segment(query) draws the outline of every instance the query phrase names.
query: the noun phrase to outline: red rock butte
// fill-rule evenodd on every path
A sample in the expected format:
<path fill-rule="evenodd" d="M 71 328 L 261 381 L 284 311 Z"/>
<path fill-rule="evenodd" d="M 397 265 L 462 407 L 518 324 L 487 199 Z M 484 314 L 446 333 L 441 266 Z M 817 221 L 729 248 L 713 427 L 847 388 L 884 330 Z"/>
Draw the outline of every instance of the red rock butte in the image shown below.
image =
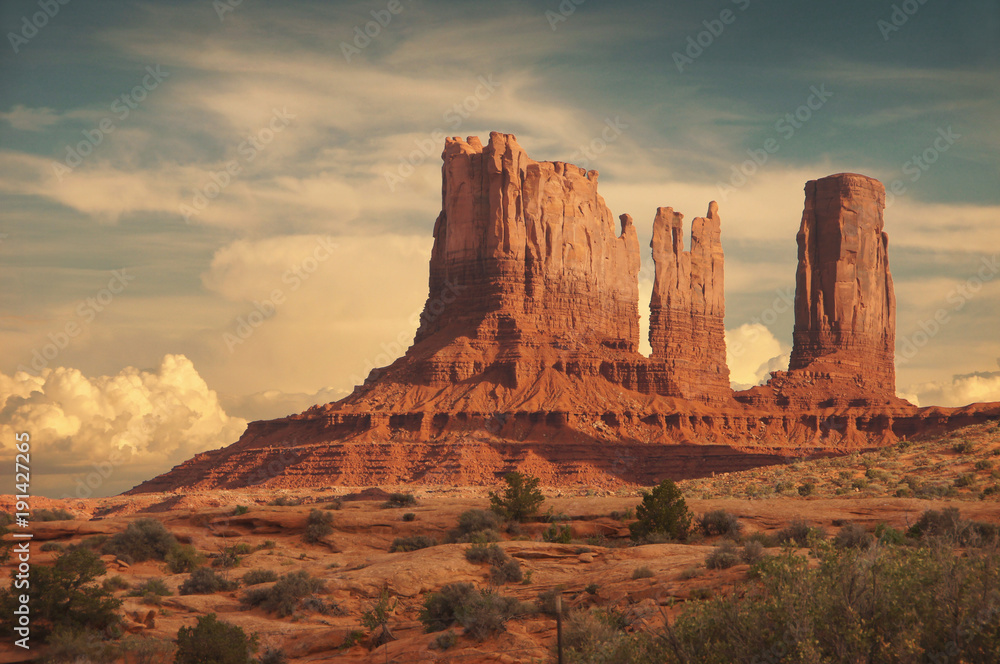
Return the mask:
<path fill-rule="evenodd" d="M 278 420 L 254 422 L 234 445 L 201 454 L 131 490 L 137 493 L 195 488 L 284 487 L 384 484 L 494 485 L 501 474 L 517 469 L 539 476 L 545 484 L 610 487 L 744 469 L 811 454 L 833 454 L 891 444 L 901 438 L 929 435 L 999 416 L 1000 404 L 976 404 L 961 408 L 918 408 L 895 396 L 894 368 L 895 304 L 883 218 L 884 188 L 874 178 L 840 173 L 807 183 L 798 247 L 793 348 L 789 370 L 774 372 L 769 383 L 735 394 L 730 388 L 724 336 L 724 261 L 721 218 L 715 201 L 691 225 L 690 250 L 684 250 L 683 216 L 669 207 L 657 208 L 651 242 L 655 276 L 650 308 L 650 357 L 639 354 L 638 278 L 641 251 L 632 218 L 623 214 L 618 225 L 598 191 L 598 173 L 561 162 L 535 162 L 510 135 L 493 132 L 485 148 L 477 137 L 447 139 L 442 156 L 442 209 L 434 226 L 428 297 L 412 347 L 389 366 L 376 370 L 347 398 Z"/>

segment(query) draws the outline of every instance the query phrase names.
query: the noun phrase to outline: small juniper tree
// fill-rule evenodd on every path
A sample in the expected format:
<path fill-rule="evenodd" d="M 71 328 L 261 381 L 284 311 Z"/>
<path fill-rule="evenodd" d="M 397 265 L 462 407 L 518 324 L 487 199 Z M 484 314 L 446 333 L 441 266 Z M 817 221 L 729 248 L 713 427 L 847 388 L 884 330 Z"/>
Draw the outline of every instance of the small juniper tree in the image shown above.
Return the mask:
<path fill-rule="evenodd" d="M 638 521 L 630 525 L 632 539 L 637 541 L 645 539 L 654 534 L 666 535 L 672 539 L 685 539 L 691 527 L 692 517 L 680 490 L 673 481 L 668 479 L 664 481 L 650 492 L 645 493 L 642 502 L 635 508 Z"/>
<path fill-rule="evenodd" d="M 537 512 L 544 500 L 544 496 L 538 488 L 540 480 L 536 477 L 518 472 L 511 472 L 504 476 L 506 487 L 502 494 L 490 492 L 489 496 L 491 505 L 491 510 L 504 518 L 516 521 L 523 521 L 529 516 Z"/>

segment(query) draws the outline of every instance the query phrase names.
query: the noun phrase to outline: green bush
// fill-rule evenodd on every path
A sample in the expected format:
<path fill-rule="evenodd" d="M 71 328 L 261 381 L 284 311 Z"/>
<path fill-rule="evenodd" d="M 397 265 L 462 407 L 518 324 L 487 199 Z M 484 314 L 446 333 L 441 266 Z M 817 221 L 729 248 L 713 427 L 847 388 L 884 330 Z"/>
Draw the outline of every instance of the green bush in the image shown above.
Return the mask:
<path fill-rule="evenodd" d="M 398 538 L 394 539 L 390 547 L 389 552 L 407 552 L 435 546 L 437 545 L 437 541 L 430 537 L 422 535 L 413 536 Z"/>
<path fill-rule="evenodd" d="M 83 631 L 94 630 L 102 632 L 118 625 L 121 620 L 116 612 L 122 601 L 115 598 L 110 590 L 94 582 L 106 573 L 106 566 L 94 552 L 81 547 L 73 547 L 60 554 L 51 566 L 31 565 L 29 603 L 32 634 L 44 638 L 55 630 Z M 0 623 L 8 636 L 18 621 L 14 610 L 20 606 L 19 598 L 25 590 L 16 588 L 14 578 L 9 589 L 0 591 Z"/>
<path fill-rule="evenodd" d="M 882 544 L 900 545 L 904 543 L 906 539 L 906 534 L 884 523 L 881 523 L 876 526 L 874 533 L 875 538 Z"/>
<path fill-rule="evenodd" d="M 540 480 L 536 477 L 518 472 L 511 472 L 503 476 L 506 486 L 502 494 L 490 492 L 489 495 L 491 510 L 503 518 L 519 522 L 525 521 L 528 517 L 537 512 L 544 500 L 544 496 L 538 488 Z"/>
<path fill-rule="evenodd" d="M 248 636 L 240 627 L 218 620 L 214 613 L 199 617 L 195 627 L 183 627 L 178 631 L 175 664 L 252 664 L 252 654 L 257 650 L 257 635 Z"/>
<path fill-rule="evenodd" d="M 285 496 L 281 496 L 272 500 L 267 504 L 270 506 L 300 506 L 304 501 L 300 498 L 294 498 Z"/>
<path fill-rule="evenodd" d="M 52 509 L 43 508 L 41 509 L 33 510 L 30 515 L 30 520 L 41 522 L 72 520 L 76 518 L 72 513 L 60 508 Z"/>
<path fill-rule="evenodd" d="M 169 596 L 173 594 L 172 592 L 161 579 L 151 579 L 140 585 L 135 587 L 130 591 L 129 595 L 140 597 L 148 595 L 165 596 Z"/>
<path fill-rule="evenodd" d="M 43 552 L 61 551 L 65 549 L 65 545 L 55 542 L 43 542 L 39 548 L 40 551 Z"/>
<path fill-rule="evenodd" d="M 302 538 L 307 542 L 312 543 L 318 543 L 325 537 L 334 532 L 333 524 L 333 515 L 326 511 L 322 511 L 317 509 L 311 509 L 307 518 L 305 531 Z"/>
<path fill-rule="evenodd" d="M 432 643 L 432 647 L 435 649 L 445 651 L 455 646 L 457 642 L 457 635 L 450 631 L 436 637 Z"/>
<path fill-rule="evenodd" d="M 247 514 L 250 510 L 249 506 L 239 505 L 234 508 L 233 512 L 233 516 L 239 516 Z"/>
<path fill-rule="evenodd" d="M 739 534 L 743 526 L 735 515 L 724 510 L 721 509 L 708 512 L 702 515 L 699 520 L 699 527 L 706 536 L 718 535 L 731 536 L 735 537 Z"/>
<path fill-rule="evenodd" d="M 499 529 L 501 525 L 500 519 L 495 512 L 487 510 L 473 509 L 462 513 L 458 518 L 458 524 L 456 530 L 456 539 L 466 536 L 485 531 L 495 531 Z"/>
<path fill-rule="evenodd" d="M 324 508 L 324 509 L 334 511 L 342 509 L 343 503 L 342 499 L 335 498 L 328 502 Z"/>
<path fill-rule="evenodd" d="M 767 556 L 764 546 L 760 541 L 752 540 L 745 542 L 740 552 L 740 557 L 744 563 L 752 565 L 757 563 Z"/>
<path fill-rule="evenodd" d="M 322 589 L 325 584 L 319 579 L 312 578 L 306 571 L 299 571 L 284 575 L 270 587 L 249 590 L 245 592 L 242 600 L 244 604 L 254 607 L 259 607 L 269 613 L 276 613 L 278 617 L 286 617 L 293 614 L 301 600 Z"/>
<path fill-rule="evenodd" d="M 740 553 L 732 541 L 726 540 L 720 545 L 714 548 L 712 552 L 705 558 L 705 566 L 709 569 L 727 569 L 741 563 L 742 559 Z"/>
<path fill-rule="evenodd" d="M 555 543 L 561 543 L 566 544 L 571 542 L 572 538 L 572 530 L 570 526 L 553 523 L 542 533 L 542 540 L 546 542 Z"/>
<path fill-rule="evenodd" d="M 501 565 L 510 559 L 500 546 L 494 543 L 490 544 L 474 544 L 465 550 L 465 556 L 468 561 L 474 563 L 488 563 L 492 565 Z"/>
<path fill-rule="evenodd" d="M 387 501 L 382 504 L 382 507 L 388 509 L 408 507 L 417 505 L 417 500 L 412 494 L 406 493 L 390 493 Z"/>
<path fill-rule="evenodd" d="M 177 541 L 161 522 L 148 518 L 142 518 L 130 523 L 124 532 L 115 535 L 105 541 L 101 547 L 101 553 L 108 555 L 113 555 L 129 564 L 149 560 L 165 560 L 166 556 L 178 545 Z"/>
<path fill-rule="evenodd" d="M 811 482 L 805 482 L 799 486 L 797 490 L 799 495 L 805 497 L 813 494 L 815 489 L 815 484 Z"/>
<path fill-rule="evenodd" d="M 480 641 L 499 633 L 505 631 L 506 622 L 520 612 L 520 602 L 514 598 L 499 595 L 485 590 L 471 596 L 466 604 L 462 606 L 457 615 L 457 621 L 464 629 L 464 633 L 474 639 Z"/>
<path fill-rule="evenodd" d="M 75 629 L 64 627 L 59 627 L 46 640 L 47 650 L 45 660 L 46 664 L 77 664 L 81 662 L 109 662 L 115 660 L 116 653 L 114 644 L 105 641 L 102 633 L 92 629 Z"/>
<path fill-rule="evenodd" d="M 977 471 L 988 471 L 993 469 L 993 462 L 990 460 L 978 460 L 974 465 L 974 469 Z"/>
<path fill-rule="evenodd" d="M 645 566 L 642 566 L 635 569 L 630 577 L 635 580 L 654 577 L 653 571 L 649 567 Z"/>
<path fill-rule="evenodd" d="M 863 527 L 855 523 L 848 523 L 841 527 L 834 539 L 834 545 L 839 548 L 865 548 L 869 546 L 873 543 L 875 538 Z"/>
<path fill-rule="evenodd" d="M 199 552 L 191 545 L 177 545 L 167 553 L 166 562 L 169 570 L 174 574 L 189 573 L 200 566 L 205 562 L 205 556 Z"/>
<path fill-rule="evenodd" d="M 456 613 L 469 602 L 472 596 L 478 592 L 471 583 L 453 583 L 442 587 L 440 591 L 426 595 L 419 617 L 427 632 L 441 631 L 457 621 Z"/>
<path fill-rule="evenodd" d="M 583 590 L 590 595 L 594 595 L 598 593 L 599 587 L 597 583 L 592 583 L 587 585 Z"/>
<path fill-rule="evenodd" d="M 271 570 L 257 569 L 259 570 L 252 570 L 245 573 L 241 580 L 244 586 L 250 586 L 277 581 L 278 577 L 277 573 Z"/>
<path fill-rule="evenodd" d="M 212 559 L 212 567 L 234 568 L 239 566 L 242 561 L 242 556 L 250 552 L 249 546 L 243 544 L 227 547 Z"/>
<path fill-rule="evenodd" d="M 492 566 L 490 572 L 490 580 L 495 585 L 502 585 L 506 583 L 520 583 L 523 579 L 522 571 L 518 562 L 512 559 L 509 559 L 501 564 Z"/>
<path fill-rule="evenodd" d="M 402 514 L 402 520 L 405 522 L 412 522 L 416 520 L 416 514 L 412 512 Z"/>
<path fill-rule="evenodd" d="M 199 568 L 194 570 L 179 588 L 179 595 L 210 594 L 234 590 L 238 586 L 237 582 L 228 580 L 210 568 Z"/>
<path fill-rule="evenodd" d="M 111 592 L 129 589 L 130 585 L 126 579 L 119 575 L 105 578 L 102 582 L 102 588 Z"/>
<path fill-rule="evenodd" d="M 279 648 L 269 647 L 262 654 L 258 660 L 258 664 L 287 664 L 288 660 L 283 650 Z"/>
<path fill-rule="evenodd" d="M 976 482 L 976 476 L 971 473 L 963 473 L 957 476 L 953 482 L 954 486 L 960 488 L 973 486 Z"/>
<path fill-rule="evenodd" d="M 962 441 L 957 442 L 953 446 L 953 451 L 959 454 L 969 454 L 975 451 L 976 446 L 972 441 Z"/>
<path fill-rule="evenodd" d="M 672 480 L 665 480 L 650 492 L 644 492 L 643 500 L 636 508 L 637 521 L 630 525 L 631 538 L 636 541 L 646 540 L 652 535 L 657 533 L 676 540 L 682 540 L 686 538 L 691 527 L 692 517 L 680 490 Z"/>
<path fill-rule="evenodd" d="M 800 547 L 805 547 L 810 545 L 810 539 L 826 539 L 826 533 L 822 528 L 816 527 L 810 527 L 805 521 L 799 520 L 793 520 L 788 526 L 778 532 L 775 536 L 778 543 L 782 544 L 789 543 L 793 543 Z"/>

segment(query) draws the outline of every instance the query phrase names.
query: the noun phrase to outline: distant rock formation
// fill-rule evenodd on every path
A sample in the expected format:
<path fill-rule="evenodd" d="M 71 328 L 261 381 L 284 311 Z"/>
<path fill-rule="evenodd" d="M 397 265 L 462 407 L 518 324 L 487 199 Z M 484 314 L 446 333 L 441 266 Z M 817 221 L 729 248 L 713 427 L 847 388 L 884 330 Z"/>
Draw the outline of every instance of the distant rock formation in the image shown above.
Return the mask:
<path fill-rule="evenodd" d="M 666 374 L 672 378 L 681 397 L 714 401 L 731 399 L 732 394 L 726 361 L 723 251 L 721 243 L 721 224 L 717 205 L 713 200 L 706 216 L 694 219 L 691 228 L 691 251 L 683 251 L 683 216 L 670 208 L 658 208 L 654 224 L 651 244 L 655 273 L 650 309 L 649 339 L 652 350 L 651 360 L 664 363 Z"/>
<path fill-rule="evenodd" d="M 491 484 L 510 469 L 530 472 L 546 483 L 608 487 L 698 476 L 780 462 L 783 458 L 871 448 L 1000 416 L 1000 404 L 978 404 L 961 409 L 917 408 L 894 395 L 893 354 L 895 307 L 883 222 L 884 189 L 865 175 L 839 174 L 808 183 L 799 241 L 794 342 L 790 371 L 774 372 L 768 384 L 733 394 L 729 387 L 724 338 L 723 255 L 717 204 L 692 223 L 690 251 L 684 251 L 682 217 L 670 208 L 658 208 L 651 243 L 656 269 L 650 312 L 650 358 L 638 354 L 638 234 L 628 215 L 621 215 L 620 233 L 597 188 L 598 174 L 565 163 L 531 161 L 512 135 L 492 133 L 485 149 L 477 138 L 447 140 L 443 155 L 442 211 L 435 224 L 428 297 L 413 346 L 389 366 L 375 371 L 348 398 L 279 420 L 253 423 L 234 445 L 199 455 L 132 490 L 136 493 L 196 488 L 281 487 L 381 484 Z"/>

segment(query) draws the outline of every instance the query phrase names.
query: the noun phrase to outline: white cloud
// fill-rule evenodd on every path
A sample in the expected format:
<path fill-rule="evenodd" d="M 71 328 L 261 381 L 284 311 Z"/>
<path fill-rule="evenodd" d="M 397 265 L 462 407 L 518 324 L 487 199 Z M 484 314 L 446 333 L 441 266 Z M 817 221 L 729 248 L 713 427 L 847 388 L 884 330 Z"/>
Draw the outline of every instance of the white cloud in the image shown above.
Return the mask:
<path fill-rule="evenodd" d="M 0 410 L 4 415 L 0 428 L 4 459 L 13 458 L 15 434 L 25 432 L 30 435 L 32 467 L 32 492 L 57 497 L 110 495 L 130 488 L 199 452 L 233 443 L 245 429 L 246 421 L 226 415 L 215 392 L 209 389 L 190 361 L 182 355 L 166 355 L 155 372 L 128 367 L 113 376 L 87 377 L 76 369 L 64 367 L 43 370 L 38 377 L 20 371 L 11 377 L 0 372 Z"/>
<path fill-rule="evenodd" d="M 48 127 L 59 122 L 60 118 L 59 114 L 51 108 L 29 108 L 18 103 L 8 112 L 0 112 L 0 119 L 9 123 L 11 127 L 18 130 L 36 132 L 44 131 Z"/>
<path fill-rule="evenodd" d="M 758 322 L 754 324 L 744 324 L 737 328 L 724 332 L 727 350 L 727 361 L 730 371 L 731 386 L 737 390 L 747 389 L 764 382 L 769 378 L 771 371 L 787 369 L 789 348 L 778 341 L 768 328 Z"/>
<path fill-rule="evenodd" d="M 902 391 L 911 402 L 921 406 L 935 406 L 955 407 L 982 402 L 1000 402 L 1000 371 L 993 372 L 978 372 L 953 376 L 950 381 L 928 382 L 911 385 Z"/>

